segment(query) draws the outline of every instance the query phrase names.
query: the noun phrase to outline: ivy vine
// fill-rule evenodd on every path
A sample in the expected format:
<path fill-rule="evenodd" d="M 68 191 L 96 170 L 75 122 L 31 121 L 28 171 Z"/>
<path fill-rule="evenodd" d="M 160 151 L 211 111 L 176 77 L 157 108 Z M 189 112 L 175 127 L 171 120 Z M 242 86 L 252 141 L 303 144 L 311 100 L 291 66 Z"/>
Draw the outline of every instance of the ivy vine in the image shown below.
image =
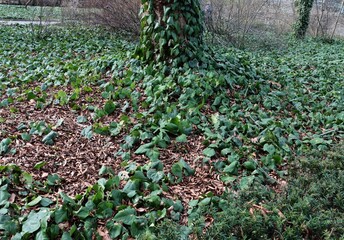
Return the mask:
<path fill-rule="evenodd" d="M 138 58 L 145 62 L 161 62 L 178 67 L 188 62 L 191 67 L 197 66 L 203 57 L 203 19 L 199 1 L 197 0 L 142 0 L 141 13 L 141 31 L 140 44 L 137 49 L 136 53 Z"/>
<path fill-rule="evenodd" d="M 295 5 L 298 17 L 294 25 L 294 33 L 295 37 L 299 39 L 303 39 L 304 38 L 309 25 L 310 17 L 311 10 L 313 6 L 313 0 L 295 0 Z"/>

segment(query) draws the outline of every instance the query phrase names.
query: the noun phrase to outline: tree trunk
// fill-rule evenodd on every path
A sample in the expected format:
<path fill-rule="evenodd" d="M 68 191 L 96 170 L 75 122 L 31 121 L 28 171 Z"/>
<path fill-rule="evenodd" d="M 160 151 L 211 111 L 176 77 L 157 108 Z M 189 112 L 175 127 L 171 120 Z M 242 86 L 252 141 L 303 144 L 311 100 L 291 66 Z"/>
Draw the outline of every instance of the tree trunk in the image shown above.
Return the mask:
<path fill-rule="evenodd" d="M 314 0 L 295 0 L 296 10 L 297 14 L 297 18 L 296 22 L 294 26 L 294 33 L 295 37 L 299 39 L 303 39 L 305 37 L 309 24 L 310 19 L 310 15 L 313 5 Z"/>
<path fill-rule="evenodd" d="M 202 57 L 202 44 L 203 24 L 199 0 L 141 0 L 141 31 L 140 44 L 137 50 L 137 54 L 140 59 L 145 62 L 161 62 L 170 65 L 180 66 L 187 62 L 191 65 L 196 65 Z"/>

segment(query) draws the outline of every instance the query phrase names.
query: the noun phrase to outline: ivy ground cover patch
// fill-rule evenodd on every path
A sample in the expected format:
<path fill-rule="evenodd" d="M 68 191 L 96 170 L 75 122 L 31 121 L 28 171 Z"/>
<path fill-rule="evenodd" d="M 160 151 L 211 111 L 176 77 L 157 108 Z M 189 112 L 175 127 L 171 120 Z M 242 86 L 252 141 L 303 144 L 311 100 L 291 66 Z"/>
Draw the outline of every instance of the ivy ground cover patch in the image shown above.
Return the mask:
<path fill-rule="evenodd" d="M 249 53 L 233 49 L 212 49 L 214 62 L 205 68 L 195 69 L 186 64 L 183 68 L 170 68 L 166 66 L 144 66 L 132 57 L 136 44 L 127 37 L 96 29 L 51 27 L 49 36 L 37 38 L 29 33 L 25 27 L 0 27 L 0 186 L 0 232 L 2 238 L 27 239 L 34 236 L 38 238 L 89 239 L 93 237 L 124 238 L 140 235 L 166 218 L 185 225 L 180 231 L 186 236 L 190 234 L 194 222 L 199 218 L 197 209 L 215 204 L 224 205 L 223 193 L 227 191 L 246 191 L 257 185 L 264 185 L 273 191 L 279 191 L 285 183 L 284 178 L 288 173 L 288 169 L 298 156 L 311 151 L 326 151 L 343 139 L 344 72 L 343 68 L 344 44 L 339 41 L 332 44 L 325 44 L 313 41 L 292 45 L 287 52 L 259 52 Z"/>

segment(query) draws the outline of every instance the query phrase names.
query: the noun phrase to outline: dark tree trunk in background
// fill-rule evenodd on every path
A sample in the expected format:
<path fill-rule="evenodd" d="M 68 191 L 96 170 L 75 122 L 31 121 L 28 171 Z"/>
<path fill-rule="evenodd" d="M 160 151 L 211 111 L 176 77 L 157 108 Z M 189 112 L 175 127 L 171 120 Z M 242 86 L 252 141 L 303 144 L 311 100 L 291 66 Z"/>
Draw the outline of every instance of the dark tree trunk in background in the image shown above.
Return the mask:
<path fill-rule="evenodd" d="M 197 65 L 201 58 L 203 53 L 202 48 L 203 43 L 202 40 L 203 28 L 202 15 L 199 0 L 141 0 L 141 33 L 140 44 L 137 50 L 137 54 L 140 59 L 146 62 L 161 62 L 177 66 L 181 66 L 185 63 L 190 63 L 190 65 Z"/>
<path fill-rule="evenodd" d="M 294 26 L 294 33 L 295 37 L 299 39 L 303 39 L 305 37 L 309 24 L 310 19 L 310 15 L 313 5 L 314 0 L 295 0 L 295 4 L 296 8 L 297 18 L 296 22 Z"/>

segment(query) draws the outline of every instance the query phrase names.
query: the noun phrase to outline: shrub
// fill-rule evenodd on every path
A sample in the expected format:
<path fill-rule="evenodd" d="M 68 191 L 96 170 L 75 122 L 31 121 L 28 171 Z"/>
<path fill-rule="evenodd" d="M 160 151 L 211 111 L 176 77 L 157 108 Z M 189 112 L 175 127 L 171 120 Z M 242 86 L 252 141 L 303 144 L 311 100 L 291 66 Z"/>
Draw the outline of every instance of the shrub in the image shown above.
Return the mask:
<path fill-rule="evenodd" d="M 112 28 L 116 30 L 123 30 L 138 34 L 139 32 L 140 21 L 139 16 L 140 4 L 140 0 L 115 0 L 111 1 L 107 0 L 86 0 L 83 6 L 89 8 L 91 8 L 95 11 L 91 11 L 89 19 L 92 23 L 104 25 Z"/>

